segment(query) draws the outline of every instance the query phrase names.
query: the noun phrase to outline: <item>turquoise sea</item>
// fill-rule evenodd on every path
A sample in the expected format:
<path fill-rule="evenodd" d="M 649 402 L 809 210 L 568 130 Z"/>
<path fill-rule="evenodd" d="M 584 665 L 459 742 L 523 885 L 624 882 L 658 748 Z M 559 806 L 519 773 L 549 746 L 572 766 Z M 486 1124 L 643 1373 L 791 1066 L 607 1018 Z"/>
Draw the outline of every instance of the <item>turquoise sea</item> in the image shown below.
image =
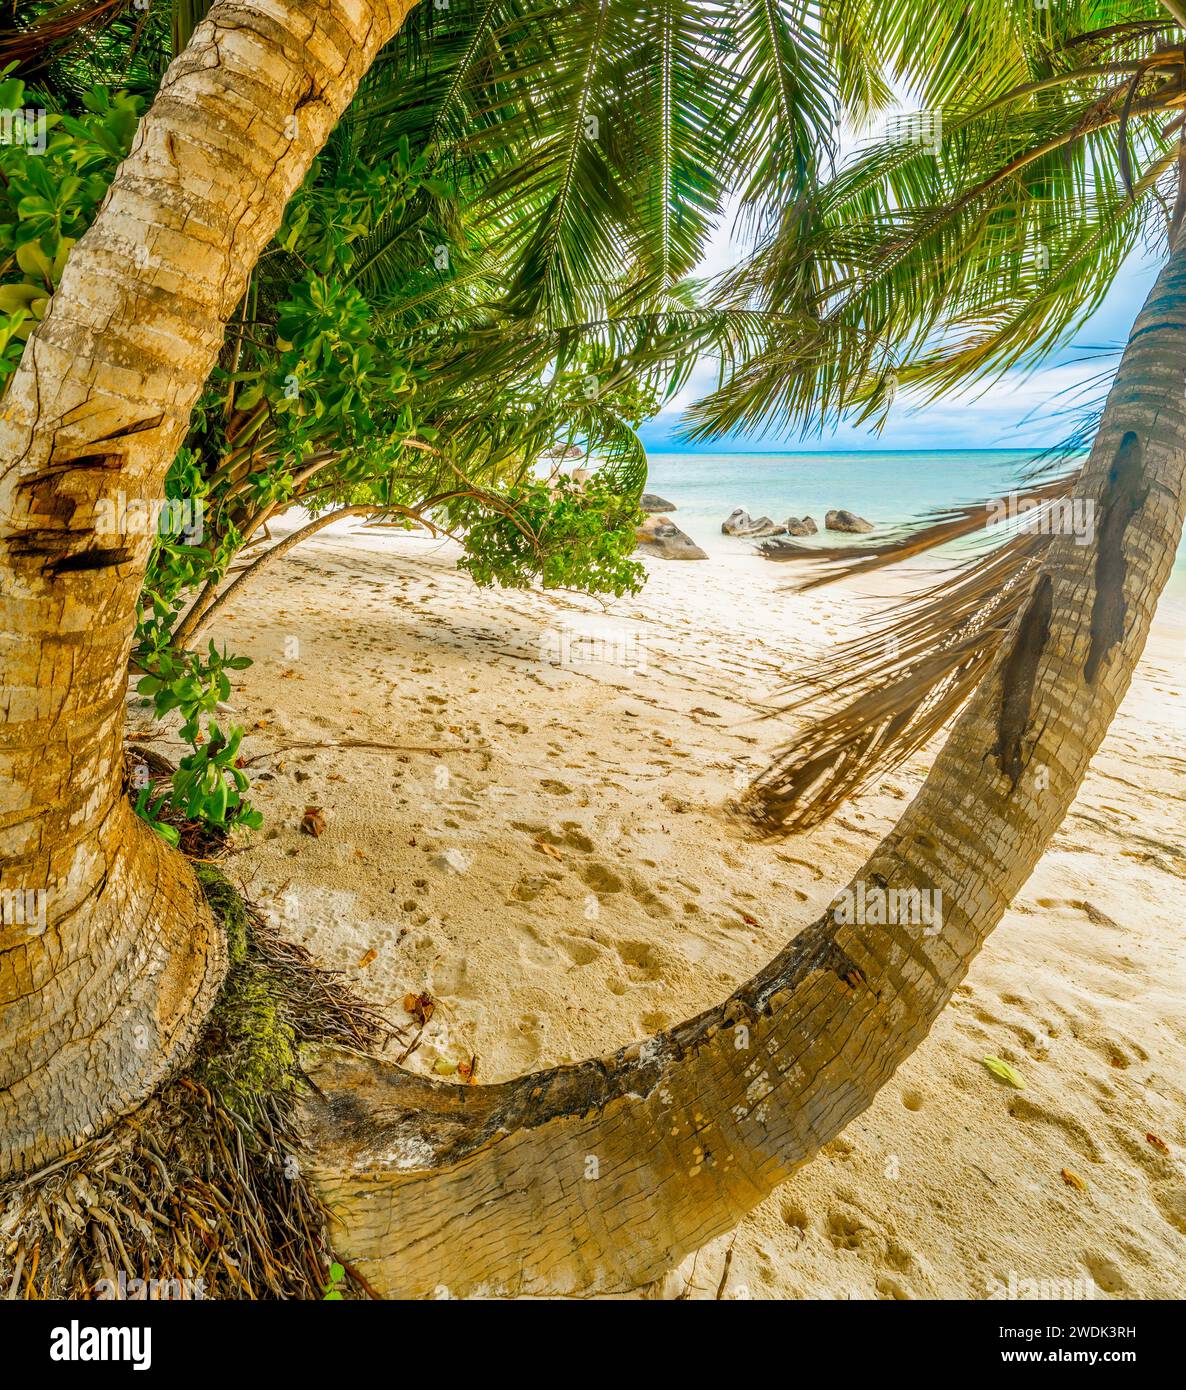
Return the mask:
<path fill-rule="evenodd" d="M 848 508 L 874 523 L 878 531 L 914 520 L 933 510 L 964 502 L 979 501 L 1024 489 L 1023 477 L 1036 456 L 1031 452 L 1011 450 L 938 450 L 916 451 L 713 453 L 651 453 L 647 488 L 677 505 L 673 520 L 707 551 L 744 550 L 753 544 L 721 536 L 721 522 L 738 506 L 781 523 L 790 515 L 811 514 L 822 529 L 820 535 L 803 543 L 835 543 L 845 538 L 823 533 L 824 513 L 833 508 Z M 1186 545 L 1178 553 L 1173 582 L 1175 589 L 1186 589 Z"/>

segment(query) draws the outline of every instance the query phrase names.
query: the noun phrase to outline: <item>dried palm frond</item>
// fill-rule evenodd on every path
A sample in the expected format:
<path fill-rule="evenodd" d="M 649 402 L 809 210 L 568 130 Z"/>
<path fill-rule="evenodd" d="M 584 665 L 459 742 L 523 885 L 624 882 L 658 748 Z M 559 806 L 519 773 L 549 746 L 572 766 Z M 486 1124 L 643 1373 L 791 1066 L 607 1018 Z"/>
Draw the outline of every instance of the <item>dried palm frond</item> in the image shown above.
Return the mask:
<path fill-rule="evenodd" d="M 922 523 L 886 541 L 871 544 L 822 547 L 811 547 L 784 540 L 767 541 L 759 547 L 765 558 L 775 561 L 810 560 L 814 574 L 795 586 L 800 593 L 843 579 L 853 578 L 921 555 L 951 542 L 972 536 L 994 524 L 1001 511 L 1002 498 L 934 511 Z M 1029 516 L 1040 519 L 1046 508 L 1068 497 L 1078 475 L 1077 471 L 1026 488 L 1026 499 L 1035 505 Z"/>
<path fill-rule="evenodd" d="M 1048 542 L 1054 508 L 1071 495 L 1076 474 L 1066 474 L 1026 490 L 1026 500 L 1033 508 L 1007 526 L 1006 539 L 985 553 L 983 546 L 936 584 L 894 606 L 876 628 L 815 661 L 782 692 L 786 702 L 778 714 L 809 712 L 809 723 L 747 790 L 741 806 L 765 834 L 797 833 L 823 822 L 844 802 L 926 745 L 966 702 L 987 671 L 1028 592 Z M 770 559 L 818 559 L 829 568 L 796 586 L 802 590 L 883 568 L 984 529 L 1000 514 L 1000 506 L 982 502 L 934 514 L 924 528 L 879 545 L 821 549 L 779 544 L 762 547 Z"/>
<path fill-rule="evenodd" d="M 22 17 L 20 23 L 0 36 L 0 68 L 13 63 L 23 66 L 22 76 L 39 71 L 51 57 L 60 55 L 61 50 L 82 36 L 112 22 L 131 7 L 131 0 L 68 0 L 37 15 Z"/>

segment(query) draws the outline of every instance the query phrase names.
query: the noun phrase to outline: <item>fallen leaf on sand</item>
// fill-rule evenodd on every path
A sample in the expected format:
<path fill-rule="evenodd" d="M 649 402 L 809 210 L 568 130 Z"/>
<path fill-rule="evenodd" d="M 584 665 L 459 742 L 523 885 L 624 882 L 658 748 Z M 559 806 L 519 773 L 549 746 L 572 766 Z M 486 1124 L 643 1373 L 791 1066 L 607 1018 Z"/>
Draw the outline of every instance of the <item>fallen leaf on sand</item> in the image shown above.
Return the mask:
<path fill-rule="evenodd" d="M 1169 1154 L 1169 1146 L 1158 1136 L 1150 1132 L 1145 1135 L 1147 1142 L 1160 1152 L 1165 1154 Z"/>
<path fill-rule="evenodd" d="M 534 847 L 555 860 L 562 861 L 563 857 L 555 847 L 542 840 L 537 839 L 534 843 Z"/>
<path fill-rule="evenodd" d="M 315 806 L 306 806 L 300 828 L 303 833 L 316 837 L 320 836 L 326 828 L 326 819 L 321 807 Z"/>
<path fill-rule="evenodd" d="M 358 964 L 360 968 L 365 968 L 371 964 L 377 957 L 378 953 L 376 949 L 371 948 L 363 955 Z"/>
<path fill-rule="evenodd" d="M 761 923 L 751 915 L 743 911 L 741 915 L 743 922 L 750 926 L 756 927 L 760 929 L 764 929 Z"/>
<path fill-rule="evenodd" d="M 469 1084 L 475 1084 L 479 1061 L 478 1055 L 474 1054 L 468 1062 L 463 1061 L 457 1065 L 457 1073 Z"/>
<path fill-rule="evenodd" d="M 443 1075 L 453 1075 L 457 1074 L 459 1067 L 457 1063 L 443 1058 L 438 1058 L 433 1065 L 433 1070 L 436 1074 Z"/>
<path fill-rule="evenodd" d="M 1079 1191 L 1087 1191 L 1087 1182 L 1070 1169 L 1064 1168 L 1061 1171 L 1061 1177 L 1065 1183 Z"/>
<path fill-rule="evenodd" d="M 430 1020 L 435 1010 L 435 1001 L 429 992 L 423 992 L 416 994 L 409 992 L 404 997 L 404 1007 L 406 1012 L 414 1016 L 423 1027 Z"/>
<path fill-rule="evenodd" d="M 1018 1089 L 1026 1089 L 1026 1083 L 1020 1074 L 1007 1063 L 995 1056 L 990 1055 L 982 1059 L 983 1065 L 996 1077 L 1006 1083 Z"/>

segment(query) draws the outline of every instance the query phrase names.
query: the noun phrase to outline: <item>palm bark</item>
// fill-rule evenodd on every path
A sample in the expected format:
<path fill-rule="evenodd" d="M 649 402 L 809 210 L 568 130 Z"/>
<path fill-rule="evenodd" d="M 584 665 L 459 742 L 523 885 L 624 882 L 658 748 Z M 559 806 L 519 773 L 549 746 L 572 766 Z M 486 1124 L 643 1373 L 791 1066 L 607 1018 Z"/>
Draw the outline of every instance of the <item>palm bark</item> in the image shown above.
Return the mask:
<path fill-rule="evenodd" d="M 1076 493 L 1096 503 L 1093 544 L 1057 537 L 992 669 L 954 727 L 916 798 L 853 881 L 875 888 L 942 890 L 942 931 L 928 936 L 911 927 L 839 923 L 829 913 L 802 931 L 770 965 L 718 1008 L 612 1056 L 485 1087 L 451 1086 L 336 1049 L 309 1060 L 316 1087 L 306 1110 L 320 1185 L 340 1223 L 339 1245 L 369 1282 L 388 1295 L 618 1291 L 654 1278 L 689 1251 L 730 1227 L 865 1108 L 926 1033 L 1059 826 L 1127 688 L 1180 539 L 1186 487 L 1186 246 L 1177 245 L 1138 318 Z"/>
<path fill-rule="evenodd" d="M 6 893 L 45 892 L 46 927 L 15 920 L 9 897 L 0 930 L 0 1177 L 52 1158 L 141 1100 L 186 1050 L 222 979 L 225 951 L 191 871 L 132 814 L 122 793 L 122 731 L 127 663 L 150 538 L 96 534 L 99 503 L 118 494 L 155 500 L 254 262 L 275 231 L 283 210 L 380 47 L 396 31 L 414 0 L 271 0 L 249 3 L 216 4 L 168 72 L 93 226 L 74 250 L 43 322 L 31 337 L 0 416 L 0 564 L 4 634 L 0 644 L 0 885 Z"/>

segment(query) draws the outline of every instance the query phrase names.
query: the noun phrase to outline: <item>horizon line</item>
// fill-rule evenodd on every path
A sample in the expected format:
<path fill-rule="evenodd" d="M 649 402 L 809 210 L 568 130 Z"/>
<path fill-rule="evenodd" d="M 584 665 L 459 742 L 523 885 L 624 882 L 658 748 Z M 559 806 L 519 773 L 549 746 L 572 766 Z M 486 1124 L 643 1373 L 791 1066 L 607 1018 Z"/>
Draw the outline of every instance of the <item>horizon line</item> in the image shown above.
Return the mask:
<path fill-rule="evenodd" d="M 891 454 L 948 453 L 969 452 L 973 453 L 996 452 L 1020 453 L 1025 452 L 1047 453 L 1053 446 L 1028 445 L 1024 446 L 949 446 L 945 447 L 864 449 L 860 448 L 830 449 L 787 449 L 765 450 L 737 449 L 689 450 L 669 448 L 652 448 L 646 445 L 648 453 L 662 453 L 692 456 L 731 453 L 764 456 L 775 456 L 785 454 L 880 453 Z"/>

